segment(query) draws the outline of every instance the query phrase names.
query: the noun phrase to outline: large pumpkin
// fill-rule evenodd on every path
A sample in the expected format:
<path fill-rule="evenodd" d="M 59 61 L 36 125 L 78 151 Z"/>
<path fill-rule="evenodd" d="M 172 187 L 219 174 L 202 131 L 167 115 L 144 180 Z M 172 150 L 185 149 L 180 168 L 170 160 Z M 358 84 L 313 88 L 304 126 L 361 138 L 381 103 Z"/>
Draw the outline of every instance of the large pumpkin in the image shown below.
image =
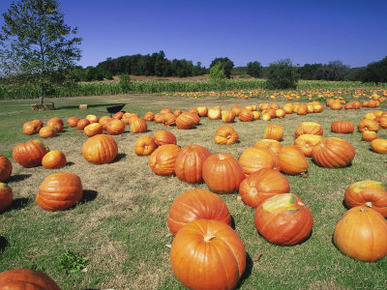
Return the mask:
<path fill-rule="evenodd" d="M 45 273 L 29 269 L 13 269 L 15 270 L 10 270 L 0 273 L 0 285 L 1 289 L 24 289 L 35 290 L 33 289 L 40 290 L 60 290 L 60 288 L 54 280 Z"/>
<path fill-rule="evenodd" d="M 214 142 L 217 144 L 221 144 L 230 145 L 235 143 L 239 140 L 239 136 L 235 129 L 232 127 L 228 125 L 222 125 L 224 126 L 220 126 L 216 131 L 214 137 Z"/>
<path fill-rule="evenodd" d="M 109 135 L 103 134 L 98 134 L 87 139 L 82 148 L 82 154 L 86 160 L 92 163 L 97 164 L 103 164 L 108 163 L 114 160 L 118 152 L 117 144 L 113 137 Z"/>
<path fill-rule="evenodd" d="M 345 134 L 352 133 L 354 130 L 354 125 L 352 122 L 343 120 L 338 120 L 331 123 L 331 130 L 332 132 Z"/>
<path fill-rule="evenodd" d="M 190 129 L 195 127 L 200 120 L 197 114 L 191 113 L 183 112 L 185 113 L 180 114 L 176 119 L 176 125 L 178 129 Z"/>
<path fill-rule="evenodd" d="M 371 149 L 375 152 L 385 154 L 387 153 L 387 139 L 383 139 L 379 138 L 377 139 L 375 139 L 370 142 Z"/>
<path fill-rule="evenodd" d="M 39 136 L 43 138 L 48 138 L 55 137 L 57 134 L 57 132 L 55 128 L 51 126 L 43 126 L 39 131 Z"/>
<path fill-rule="evenodd" d="M 143 133 L 147 131 L 147 124 L 145 120 L 141 118 L 135 118 L 131 121 L 130 125 L 130 129 L 132 133 Z"/>
<path fill-rule="evenodd" d="M 242 122 L 249 122 L 254 120 L 254 114 L 249 109 L 243 108 L 242 108 L 238 116 L 239 120 Z"/>
<path fill-rule="evenodd" d="M 297 195 L 290 193 L 282 193 L 269 198 L 260 203 L 256 209 L 254 219 L 256 229 L 263 237 L 271 243 L 288 246 L 297 244 L 308 238 L 311 233 L 313 225 L 313 216 L 310 210 Z"/>
<path fill-rule="evenodd" d="M 321 124 L 314 122 L 302 122 L 304 123 L 300 123 L 295 130 L 295 136 L 296 138 L 303 134 L 308 134 L 323 135 L 323 128 L 321 125 Z"/>
<path fill-rule="evenodd" d="M 149 155 L 158 147 L 154 140 L 152 136 L 148 135 L 146 135 L 139 137 L 136 141 L 134 147 L 134 151 L 136 155 L 141 156 L 145 156 Z"/>
<path fill-rule="evenodd" d="M 362 206 L 357 206 L 349 210 L 341 216 L 334 229 L 333 238 L 334 243 L 339 250 L 346 255 L 355 259 L 368 262 L 373 262 L 386 256 L 387 252 L 387 222 L 383 216 L 375 210 Z"/>
<path fill-rule="evenodd" d="M 280 193 L 289 193 L 290 187 L 288 179 L 278 171 L 273 169 L 263 168 L 250 175 L 243 180 L 240 185 L 239 189 L 239 193 L 246 204 L 254 208 L 256 208 L 260 202 L 268 198 Z"/>
<path fill-rule="evenodd" d="M 192 189 L 181 194 L 175 199 L 170 208 L 168 219 L 168 228 L 173 235 L 176 235 L 179 230 L 188 223 L 200 219 L 207 219 L 218 220 L 230 224 L 231 220 L 231 216 L 227 206 L 223 199 L 218 195 L 207 190 L 199 189 Z"/>
<path fill-rule="evenodd" d="M 83 130 L 85 134 L 89 137 L 91 137 L 98 134 L 102 134 L 104 130 L 103 125 L 102 125 L 99 123 L 92 123 L 88 125 Z"/>
<path fill-rule="evenodd" d="M 206 148 L 200 145 L 188 145 L 181 150 L 177 156 L 175 163 L 175 173 L 178 178 L 183 181 L 190 183 L 199 183 L 203 181 L 202 170 L 204 162 L 211 154 Z"/>
<path fill-rule="evenodd" d="M 377 131 L 381 128 L 380 127 L 379 123 L 375 120 L 367 119 L 362 119 L 357 125 L 358 130 L 359 132 L 370 131 Z"/>
<path fill-rule="evenodd" d="M 81 180 L 77 174 L 71 173 L 55 173 L 47 176 L 39 186 L 38 193 L 36 197 L 36 201 L 39 206 L 45 210 L 54 211 L 64 210 L 69 208 L 74 205 L 81 200 L 82 196 L 82 185 Z"/>
<path fill-rule="evenodd" d="M 268 168 L 272 169 L 276 167 L 276 155 L 268 149 L 256 147 L 249 147 L 244 150 L 240 156 L 239 162 L 245 175 L 247 176 L 263 168 Z"/>
<path fill-rule="evenodd" d="M 317 145 L 320 144 L 323 138 L 321 135 L 308 134 L 304 134 L 297 137 L 294 141 L 294 145 L 300 150 L 301 150 L 306 157 L 311 157 L 313 148 Z"/>
<path fill-rule="evenodd" d="M 12 164 L 9 160 L 9 159 L 4 156 L 0 154 L 0 182 L 3 182 L 8 180 L 12 173 Z"/>
<path fill-rule="evenodd" d="M 244 178 L 244 174 L 240 165 L 238 161 L 235 157 L 230 154 L 226 153 L 219 153 L 210 156 L 206 159 L 203 165 L 203 178 L 206 184 L 210 190 L 217 193 L 224 194 L 232 193 L 238 191 L 240 184 Z"/>
<path fill-rule="evenodd" d="M 280 170 L 285 173 L 291 175 L 304 174 L 308 169 L 309 163 L 302 151 L 294 145 L 287 145 L 282 147 L 278 155 L 279 165 Z"/>
<path fill-rule="evenodd" d="M 157 148 L 150 156 L 149 161 L 149 165 L 153 171 L 158 175 L 165 176 L 173 175 L 175 172 L 175 164 L 177 156 L 181 149 L 180 147 L 174 144 L 166 144 Z"/>
<path fill-rule="evenodd" d="M 268 149 L 275 154 L 278 155 L 282 146 L 282 145 L 279 141 L 271 139 L 260 139 L 262 140 L 258 140 L 253 146 L 254 147 L 260 148 L 264 148 Z"/>
<path fill-rule="evenodd" d="M 192 289 L 232 289 L 236 287 L 239 280 L 242 276 L 244 272 L 246 264 L 246 251 L 243 243 L 233 229 L 227 224 L 222 221 L 201 219 L 192 222 L 184 226 L 177 234 L 172 243 L 170 257 L 170 261 L 173 272 L 180 282 L 185 286 Z"/>
<path fill-rule="evenodd" d="M 117 119 L 113 119 L 111 120 L 106 125 L 105 129 L 109 134 L 113 135 L 117 135 L 122 134 L 125 130 L 125 123 L 121 120 Z"/>
<path fill-rule="evenodd" d="M 165 130 L 160 130 L 156 132 L 153 137 L 157 145 L 159 146 L 167 144 L 176 144 L 177 142 L 176 137 L 172 132 Z"/>
<path fill-rule="evenodd" d="M 284 134 L 284 130 L 283 129 L 280 125 L 275 124 L 271 124 L 266 126 L 264 136 L 265 139 L 271 139 L 279 141 L 281 141 Z"/>
<path fill-rule="evenodd" d="M 64 153 L 58 150 L 52 150 L 45 154 L 45 155 L 42 159 L 42 166 L 48 169 L 56 169 L 64 167 L 66 165 L 67 161 L 66 157 Z"/>
<path fill-rule="evenodd" d="M 13 150 L 12 155 L 13 159 L 19 164 L 25 167 L 32 167 L 39 166 L 43 157 L 49 150 L 49 149 L 44 143 L 39 140 L 35 139 L 15 146 Z"/>
<path fill-rule="evenodd" d="M 234 122 L 236 114 L 235 116 L 235 113 L 231 110 L 223 110 L 222 113 L 222 122 L 225 123 L 230 123 Z"/>
<path fill-rule="evenodd" d="M 312 155 L 313 161 L 320 166 L 324 167 L 335 168 L 340 167 L 344 167 L 350 164 L 353 159 L 355 155 L 355 149 L 352 144 L 347 141 L 346 140 L 334 137 L 327 138 L 323 138 L 322 142 L 318 145 L 313 148 Z"/>
<path fill-rule="evenodd" d="M 345 192 L 345 202 L 347 206 L 351 208 L 353 207 L 362 205 L 373 209 L 379 212 L 385 217 L 387 217 L 387 185 L 381 182 L 370 180 L 365 180 L 356 182 L 348 186 Z"/>
<path fill-rule="evenodd" d="M 28 121 L 23 124 L 22 129 L 23 133 L 27 135 L 31 135 L 36 134 L 39 130 L 41 128 L 38 128 L 37 124 L 31 121 Z"/>
<path fill-rule="evenodd" d="M 11 187 L 10 187 L 5 183 L 0 182 L 0 212 L 1 212 L 7 208 L 12 203 L 13 199 L 13 192 Z M 0 285 L 1 287 L 1 283 Z"/>

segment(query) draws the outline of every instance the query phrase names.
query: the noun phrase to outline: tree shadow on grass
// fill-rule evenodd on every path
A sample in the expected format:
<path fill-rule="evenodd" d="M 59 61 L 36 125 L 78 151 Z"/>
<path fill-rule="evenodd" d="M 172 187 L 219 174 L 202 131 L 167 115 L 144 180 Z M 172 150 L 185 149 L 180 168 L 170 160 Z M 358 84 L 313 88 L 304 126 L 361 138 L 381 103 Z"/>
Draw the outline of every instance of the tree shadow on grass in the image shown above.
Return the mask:
<path fill-rule="evenodd" d="M 18 174 L 14 175 L 11 175 L 11 176 L 8 181 L 11 182 L 17 182 L 25 180 L 31 177 L 33 175 L 31 174 Z"/>
<path fill-rule="evenodd" d="M 98 192 L 93 190 L 83 190 L 83 193 L 82 198 L 80 202 L 81 203 L 87 203 L 92 201 L 95 200 L 98 195 Z"/>
<path fill-rule="evenodd" d="M 0 253 L 3 252 L 8 245 L 8 241 L 4 237 L 0 236 Z"/>

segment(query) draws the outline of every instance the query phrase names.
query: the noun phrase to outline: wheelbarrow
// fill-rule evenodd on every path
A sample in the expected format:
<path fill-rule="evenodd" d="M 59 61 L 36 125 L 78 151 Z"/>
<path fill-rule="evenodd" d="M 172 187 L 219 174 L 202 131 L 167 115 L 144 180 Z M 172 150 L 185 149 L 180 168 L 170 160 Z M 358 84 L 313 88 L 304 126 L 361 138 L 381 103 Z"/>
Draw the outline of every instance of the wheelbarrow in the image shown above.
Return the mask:
<path fill-rule="evenodd" d="M 122 109 L 126 104 L 120 103 L 122 104 L 117 104 L 113 106 L 110 106 L 106 108 L 108 113 L 114 114 L 121 111 Z"/>

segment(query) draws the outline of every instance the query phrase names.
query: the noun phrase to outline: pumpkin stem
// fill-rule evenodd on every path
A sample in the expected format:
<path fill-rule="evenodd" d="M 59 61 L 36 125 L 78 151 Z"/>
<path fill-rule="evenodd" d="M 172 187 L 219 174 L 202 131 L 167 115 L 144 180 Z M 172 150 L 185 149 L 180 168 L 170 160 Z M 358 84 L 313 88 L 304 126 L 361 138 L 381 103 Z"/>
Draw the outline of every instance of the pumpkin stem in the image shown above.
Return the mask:
<path fill-rule="evenodd" d="M 206 242 L 210 242 L 211 240 L 215 238 L 215 236 L 211 234 L 206 234 L 204 237 L 204 241 Z"/>
<path fill-rule="evenodd" d="M 372 208 L 372 202 L 366 202 L 365 205 L 367 207 Z"/>

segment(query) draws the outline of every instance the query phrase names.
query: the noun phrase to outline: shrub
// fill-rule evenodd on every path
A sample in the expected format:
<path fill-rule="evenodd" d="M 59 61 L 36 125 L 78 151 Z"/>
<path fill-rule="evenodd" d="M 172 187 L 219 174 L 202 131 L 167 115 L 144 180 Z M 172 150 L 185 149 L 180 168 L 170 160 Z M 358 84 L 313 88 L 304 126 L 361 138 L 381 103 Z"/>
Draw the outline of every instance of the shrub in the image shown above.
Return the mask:
<path fill-rule="evenodd" d="M 286 60 L 281 60 L 270 64 L 267 69 L 266 78 L 267 78 L 266 83 L 266 87 L 269 89 L 296 89 L 299 76 L 296 69 L 292 64 L 290 59 L 284 59 Z"/>

